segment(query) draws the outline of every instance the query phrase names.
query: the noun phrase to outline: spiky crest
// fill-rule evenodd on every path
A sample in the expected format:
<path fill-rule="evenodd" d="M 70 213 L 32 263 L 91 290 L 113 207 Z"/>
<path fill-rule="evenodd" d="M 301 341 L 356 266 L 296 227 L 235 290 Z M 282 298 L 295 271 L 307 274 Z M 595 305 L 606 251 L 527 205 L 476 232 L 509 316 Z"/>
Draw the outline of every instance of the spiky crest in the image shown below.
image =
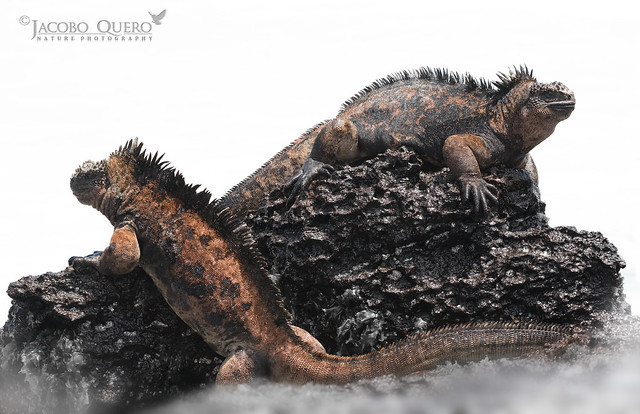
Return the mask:
<path fill-rule="evenodd" d="M 437 336 L 448 332 L 452 332 L 458 334 L 462 331 L 471 331 L 489 329 L 520 329 L 533 330 L 556 333 L 569 337 L 570 336 L 584 334 L 584 332 L 581 328 L 558 325 L 544 322 L 512 322 L 491 321 L 471 322 L 440 326 L 429 329 L 425 331 L 412 334 L 380 350 L 390 349 L 402 346 L 406 343 L 423 340 L 431 336 Z"/>
<path fill-rule="evenodd" d="M 478 91 L 486 93 L 488 99 L 493 102 L 498 100 L 509 92 L 514 86 L 523 81 L 536 81 L 531 70 L 528 69 L 526 65 L 521 65 L 519 68 L 515 66 L 508 76 L 501 72 L 497 74 L 499 81 L 489 81 L 483 78 L 476 78 L 467 73 L 462 75 L 456 72 L 443 68 L 437 68 L 423 67 L 413 70 L 406 70 L 394 73 L 379 79 L 365 87 L 342 104 L 340 113 L 344 112 L 347 108 L 366 95 L 373 91 L 402 81 L 417 80 L 424 80 L 430 82 L 437 82 L 452 85 L 459 85 L 465 88 L 466 91 Z"/>
<path fill-rule="evenodd" d="M 431 82 L 436 82 L 453 85 L 460 85 L 469 91 L 477 90 L 482 91 L 489 92 L 493 91 L 491 82 L 483 78 L 475 78 L 468 74 L 460 75 L 459 73 L 443 68 L 438 68 L 423 67 L 413 70 L 405 70 L 391 74 L 386 77 L 378 79 L 365 87 L 342 104 L 340 112 L 344 111 L 350 106 L 369 93 L 373 91 L 393 84 L 401 81 L 418 80 L 425 80 Z"/>
<path fill-rule="evenodd" d="M 551 323 L 539 322 L 515 322 L 485 321 L 483 322 L 471 322 L 440 326 L 406 336 L 406 337 L 376 351 L 365 354 L 347 357 L 343 357 L 332 355 L 321 355 L 319 358 L 360 360 L 366 360 L 376 354 L 394 352 L 398 349 L 408 345 L 425 342 L 449 333 L 460 336 L 466 333 L 471 333 L 475 331 L 490 330 L 532 330 L 561 335 L 566 338 L 584 335 L 586 331 L 580 328 L 557 325 Z"/>
<path fill-rule="evenodd" d="M 497 88 L 492 97 L 495 102 L 504 96 L 517 85 L 522 82 L 531 81 L 535 82 L 537 81 L 533 74 L 532 70 L 528 69 L 526 65 L 522 65 L 518 67 L 513 66 L 513 70 L 510 69 L 508 75 L 502 72 L 497 72 L 498 81 L 494 81 L 493 85 Z"/>
<path fill-rule="evenodd" d="M 168 161 L 163 161 L 163 155 L 147 153 L 142 144 L 135 140 L 130 140 L 111 155 L 117 157 L 130 157 L 134 164 L 134 178 L 143 186 L 150 181 L 155 182 L 171 196 L 181 201 L 185 209 L 195 212 L 209 225 L 218 232 L 232 247 L 236 254 L 240 256 L 246 266 L 255 266 L 259 273 L 254 281 L 266 292 L 271 292 L 276 301 L 272 304 L 267 301 L 271 311 L 275 315 L 280 315 L 287 320 L 291 317 L 281 304 L 281 296 L 279 290 L 268 276 L 266 261 L 258 250 L 257 245 L 248 227 L 234 216 L 230 209 L 224 206 L 205 189 L 199 190 L 201 186 L 187 184 L 182 174 L 170 165 Z"/>

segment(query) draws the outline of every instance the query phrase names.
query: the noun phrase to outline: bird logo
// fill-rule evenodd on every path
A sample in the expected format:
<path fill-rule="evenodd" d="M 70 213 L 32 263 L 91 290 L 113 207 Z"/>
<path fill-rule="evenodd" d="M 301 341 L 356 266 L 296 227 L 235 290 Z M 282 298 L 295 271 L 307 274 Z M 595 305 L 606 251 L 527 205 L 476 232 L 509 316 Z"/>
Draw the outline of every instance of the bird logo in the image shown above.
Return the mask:
<path fill-rule="evenodd" d="M 159 25 L 161 24 L 161 20 L 165 17 L 167 9 L 163 10 L 163 11 L 156 15 L 150 12 L 149 13 L 152 18 L 154 24 Z"/>

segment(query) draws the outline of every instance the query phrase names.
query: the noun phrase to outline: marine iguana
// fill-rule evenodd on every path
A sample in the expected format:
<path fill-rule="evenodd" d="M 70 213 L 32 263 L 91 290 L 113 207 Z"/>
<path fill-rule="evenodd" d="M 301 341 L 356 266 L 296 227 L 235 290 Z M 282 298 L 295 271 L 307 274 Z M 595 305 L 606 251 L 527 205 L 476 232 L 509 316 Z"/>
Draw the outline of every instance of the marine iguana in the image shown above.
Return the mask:
<path fill-rule="evenodd" d="M 424 68 L 396 73 L 375 81 L 345 102 L 335 118 L 313 127 L 246 179 L 234 187 L 220 201 L 241 218 L 258 206 L 265 194 L 282 185 L 290 193 L 288 205 L 317 177 L 331 172 L 334 166 L 354 162 L 403 145 L 415 149 L 428 167 L 449 167 L 453 176 L 459 181 L 463 201 L 471 200 L 474 212 L 486 212 L 489 203 L 498 201 L 495 187 L 482 179 L 481 171 L 496 165 L 527 169 L 537 183 L 537 172 L 529 151 L 549 136 L 559 122 L 569 117 L 575 106 L 575 95 L 560 82 L 539 83 L 529 69 L 521 66 L 508 75 L 498 73 L 498 81 L 491 82 L 442 69 Z"/>
<path fill-rule="evenodd" d="M 71 189 L 80 202 L 94 207 L 106 216 L 115 227 L 109 246 L 99 255 L 70 258 L 73 267 L 92 266 L 104 274 L 124 274 L 139 264 L 150 276 L 172 309 L 219 354 L 227 357 L 216 378 L 219 383 L 238 383 L 261 375 L 276 381 L 340 383 L 387 374 L 408 374 L 429 369 L 447 360 L 465 361 L 493 357 L 502 357 L 557 350 L 582 337 L 565 328 L 552 325 L 525 323 L 483 323 L 443 328 L 413 336 L 380 351 L 356 357 L 343 357 L 327 354 L 317 340 L 304 330 L 289 324 L 290 316 L 282 305 L 278 289 L 267 275 L 266 266 L 247 227 L 235 218 L 227 207 L 211 199 L 208 191 L 197 191 L 199 186 L 187 185 L 182 175 L 162 160 L 162 156 L 148 154 L 135 142 L 130 141 L 100 162 L 87 161 L 78 168 L 70 180 Z"/>

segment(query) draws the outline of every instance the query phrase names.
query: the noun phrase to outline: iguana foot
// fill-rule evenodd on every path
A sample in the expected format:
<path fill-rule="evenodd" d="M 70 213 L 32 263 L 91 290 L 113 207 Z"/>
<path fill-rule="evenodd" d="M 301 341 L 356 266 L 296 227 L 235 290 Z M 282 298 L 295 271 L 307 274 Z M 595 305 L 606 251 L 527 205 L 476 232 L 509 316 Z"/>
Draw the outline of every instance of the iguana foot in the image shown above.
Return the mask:
<path fill-rule="evenodd" d="M 314 350 L 321 353 L 326 353 L 324 346 L 314 337 L 310 333 L 303 329 L 292 325 L 291 327 L 292 329 L 300 339 L 308 345 Z"/>
<path fill-rule="evenodd" d="M 489 203 L 497 204 L 497 197 L 498 189 L 493 185 L 488 183 L 480 177 L 470 176 L 462 176 L 458 179 L 460 180 L 462 201 L 464 202 L 471 201 L 473 204 L 473 210 L 475 214 L 487 214 Z"/>
<path fill-rule="evenodd" d="M 237 351 L 226 359 L 221 366 L 217 375 L 216 380 L 216 385 L 228 385 L 239 384 L 249 382 L 257 378 L 266 376 L 266 367 L 263 360 L 255 355 L 252 355 L 243 349 Z"/>
<path fill-rule="evenodd" d="M 308 158 L 298 172 L 285 184 L 284 189 L 289 195 L 287 199 L 286 207 L 289 208 L 295 201 L 298 195 L 303 191 L 307 190 L 310 185 L 316 178 L 324 176 L 325 177 L 329 176 L 334 169 L 331 165 L 309 158 Z"/>
<path fill-rule="evenodd" d="M 86 256 L 73 256 L 68 259 L 68 264 L 76 270 L 87 269 L 98 269 L 99 265 L 99 259 L 103 251 L 95 251 L 91 254 Z"/>

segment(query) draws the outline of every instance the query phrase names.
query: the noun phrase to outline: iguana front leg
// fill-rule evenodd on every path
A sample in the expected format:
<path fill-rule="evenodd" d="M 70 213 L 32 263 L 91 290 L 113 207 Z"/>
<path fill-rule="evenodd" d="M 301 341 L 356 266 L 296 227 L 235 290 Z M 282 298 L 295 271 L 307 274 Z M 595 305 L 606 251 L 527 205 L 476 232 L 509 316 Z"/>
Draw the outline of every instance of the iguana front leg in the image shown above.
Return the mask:
<path fill-rule="evenodd" d="M 364 156 L 358 144 L 358 136 L 356 127 L 351 121 L 338 118 L 326 124 L 316 139 L 310 155 L 301 168 L 284 186 L 285 191 L 289 193 L 287 208 L 293 203 L 300 192 L 306 190 L 315 179 L 321 176 L 330 174 L 334 169 L 332 165 L 353 161 Z"/>
<path fill-rule="evenodd" d="M 497 189 L 482 178 L 480 168 L 488 166 L 488 162 L 492 159 L 491 152 L 487 147 L 483 140 L 479 136 L 472 134 L 461 134 L 449 136 L 445 141 L 443 148 L 443 155 L 445 164 L 449 167 L 452 173 L 459 180 L 461 189 L 461 195 L 464 202 L 471 200 L 473 204 L 473 209 L 475 213 L 485 213 L 488 209 L 489 203 L 497 203 Z"/>
<path fill-rule="evenodd" d="M 137 266 L 140 256 L 140 250 L 137 239 L 135 227 L 133 223 L 127 221 L 121 223 L 116 227 L 112 236 L 108 247 L 100 253 L 84 257 L 80 257 L 74 256 L 69 259 L 69 263 L 72 267 L 76 268 L 84 266 L 97 269 L 100 273 L 108 275 L 119 275 L 131 272 Z"/>

